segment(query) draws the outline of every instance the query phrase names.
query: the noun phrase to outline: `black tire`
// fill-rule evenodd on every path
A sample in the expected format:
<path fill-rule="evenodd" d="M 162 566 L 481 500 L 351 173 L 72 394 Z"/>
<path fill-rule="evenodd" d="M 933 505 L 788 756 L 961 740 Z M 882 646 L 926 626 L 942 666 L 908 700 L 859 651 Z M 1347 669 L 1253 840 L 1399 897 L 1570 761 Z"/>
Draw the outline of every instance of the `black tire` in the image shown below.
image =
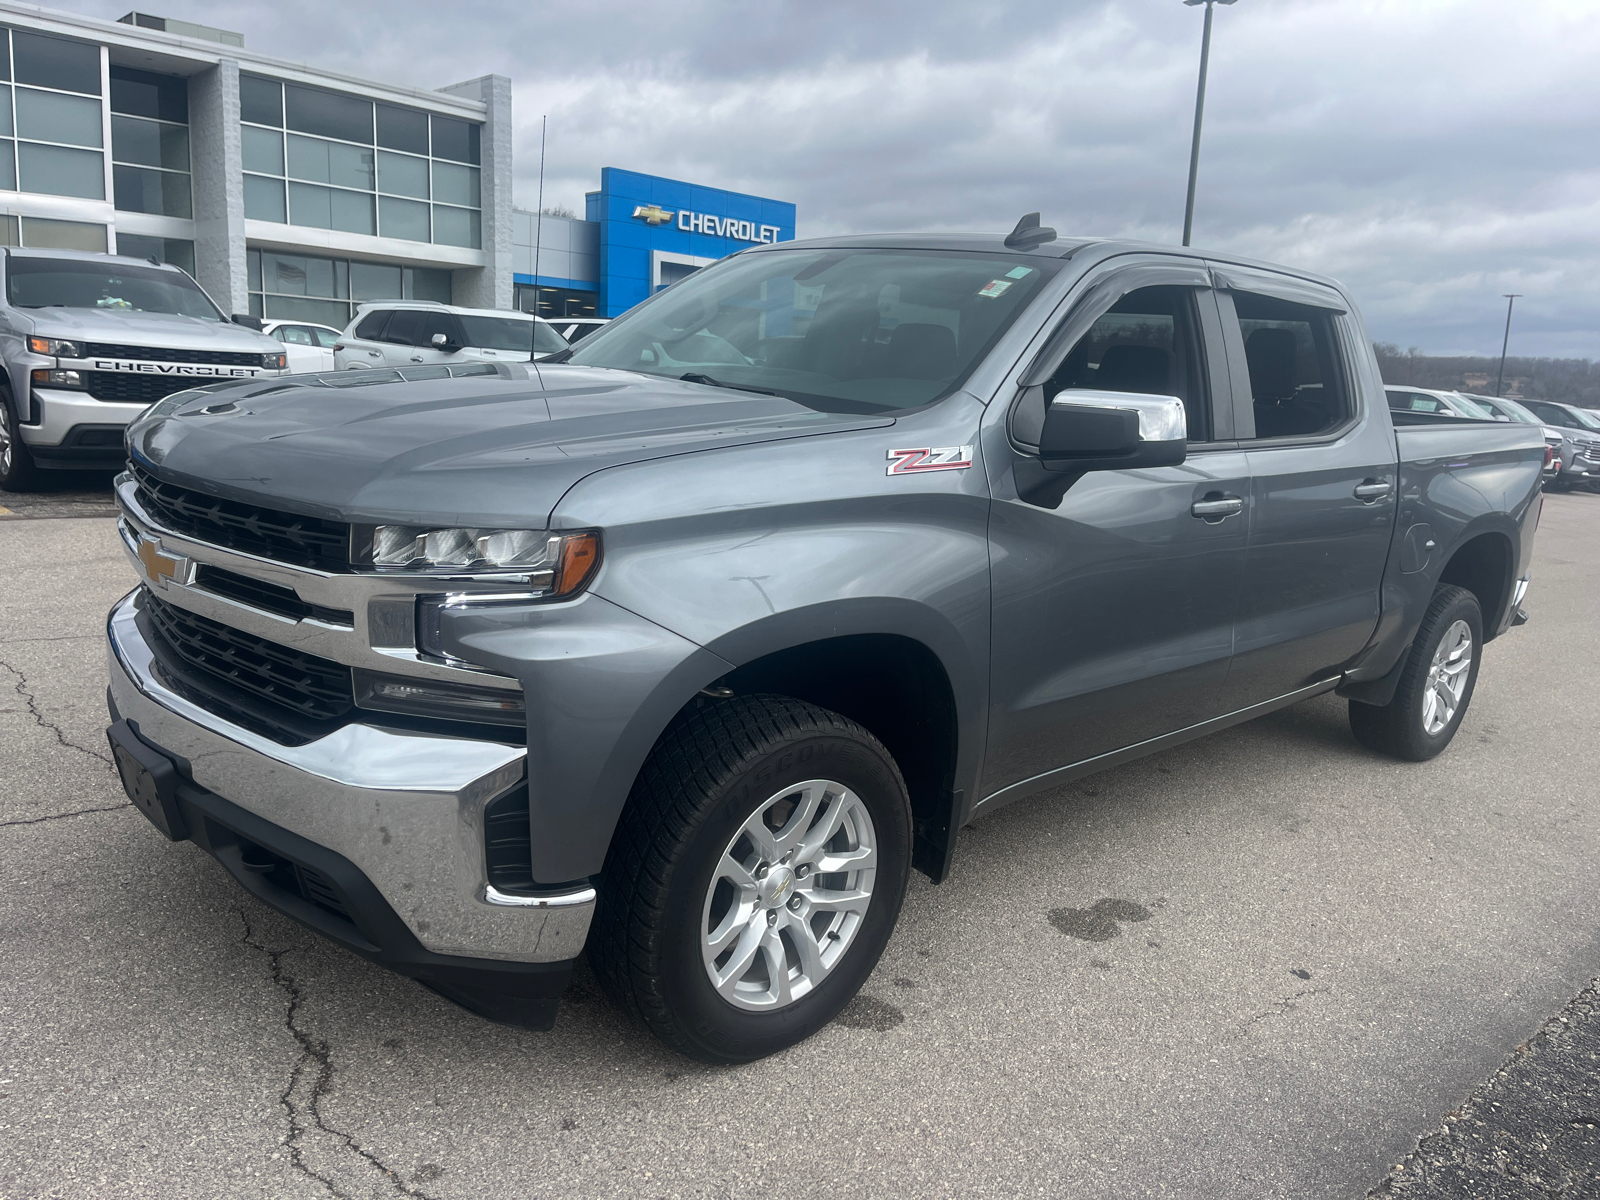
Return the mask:
<path fill-rule="evenodd" d="M 1450 744 L 1470 704 L 1481 660 L 1483 641 L 1482 613 L 1475 595 L 1461 587 L 1442 584 L 1437 588 L 1409 651 L 1394 697 L 1389 704 L 1381 707 L 1352 700 L 1349 705 L 1350 726 L 1357 740 L 1371 750 L 1407 761 L 1422 762 L 1437 756 Z M 1466 682 L 1453 715 L 1436 734 L 1427 732 L 1423 715 L 1429 689 L 1429 674 L 1442 640 L 1457 622 L 1466 622 L 1472 639 Z"/>
<path fill-rule="evenodd" d="M 909 876 L 912 836 L 909 800 L 900 771 L 882 744 L 861 726 L 835 713 L 781 695 L 696 700 L 660 738 L 633 787 L 598 884 L 599 902 L 587 945 L 591 962 L 605 991 L 667 1045 L 687 1056 L 714 1063 L 746 1063 L 798 1043 L 832 1020 L 870 975 L 895 926 Z M 869 904 L 843 954 L 814 989 L 775 1011 L 756 1012 L 737 1007 L 714 989 L 701 953 L 702 921 L 714 870 L 745 822 L 787 786 L 818 778 L 842 783 L 865 804 L 877 843 L 877 867 Z"/>
<path fill-rule="evenodd" d="M 0 423 L 4 424 L 0 432 L 0 490 L 17 493 L 30 492 L 37 489 L 39 482 L 39 471 L 27 447 L 21 440 L 17 417 L 9 388 L 0 384 Z"/>

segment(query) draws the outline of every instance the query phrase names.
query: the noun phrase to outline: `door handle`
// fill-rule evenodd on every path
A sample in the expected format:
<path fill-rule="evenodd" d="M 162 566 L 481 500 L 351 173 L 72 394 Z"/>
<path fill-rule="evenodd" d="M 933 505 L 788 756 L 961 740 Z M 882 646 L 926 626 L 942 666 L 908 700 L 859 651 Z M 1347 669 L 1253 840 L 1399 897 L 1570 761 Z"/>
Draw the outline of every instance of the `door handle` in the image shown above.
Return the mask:
<path fill-rule="evenodd" d="M 423 356 L 419 355 L 412 355 L 409 361 L 420 363 L 424 361 Z"/>
<path fill-rule="evenodd" d="M 1243 498 L 1232 496 L 1212 495 L 1191 504 L 1191 515 L 1214 523 L 1241 512 L 1244 506 Z"/>
<path fill-rule="evenodd" d="M 1387 481 L 1367 480 L 1354 488 L 1354 496 L 1365 503 L 1372 503 L 1391 494 L 1394 488 L 1393 484 Z"/>

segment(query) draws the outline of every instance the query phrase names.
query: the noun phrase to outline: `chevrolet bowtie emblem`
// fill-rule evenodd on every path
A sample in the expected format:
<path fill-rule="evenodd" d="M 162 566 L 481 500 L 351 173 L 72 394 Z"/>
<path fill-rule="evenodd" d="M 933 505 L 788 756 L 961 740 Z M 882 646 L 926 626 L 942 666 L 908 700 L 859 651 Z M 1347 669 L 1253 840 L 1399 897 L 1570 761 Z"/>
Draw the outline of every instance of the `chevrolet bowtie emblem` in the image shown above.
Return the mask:
<path fill-rule="evenodd" d="M 164 589 L 169 579 L 185 586 L 192 582 L 193 564 L 186 556 L 169 553 L 162 549 L 159 540 L 140 533 L 137 554 L 148 580 L 153 584 Z"/>
<path fill-rule="evenodd" d="M 671 221 L 676 214 L 652 203 L 651 205 L 637 206 L 632 213 L 634 218 L 641 219 L 651 226 L 658 226 Z"/>

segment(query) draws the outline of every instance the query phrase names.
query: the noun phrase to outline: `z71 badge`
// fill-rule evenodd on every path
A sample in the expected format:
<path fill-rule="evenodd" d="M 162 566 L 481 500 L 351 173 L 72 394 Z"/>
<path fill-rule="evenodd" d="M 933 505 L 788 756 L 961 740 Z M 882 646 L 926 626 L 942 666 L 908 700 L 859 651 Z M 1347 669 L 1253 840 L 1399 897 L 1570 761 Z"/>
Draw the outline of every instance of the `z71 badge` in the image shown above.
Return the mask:
<path fill-rule="evenodd" d="M 969 468 L 972 464 L 972 445 L 947 447 L 890 450 L 887 454 L 889 461 L 887 475 L 893 475 L 945 470 L 960 470 Z"/>

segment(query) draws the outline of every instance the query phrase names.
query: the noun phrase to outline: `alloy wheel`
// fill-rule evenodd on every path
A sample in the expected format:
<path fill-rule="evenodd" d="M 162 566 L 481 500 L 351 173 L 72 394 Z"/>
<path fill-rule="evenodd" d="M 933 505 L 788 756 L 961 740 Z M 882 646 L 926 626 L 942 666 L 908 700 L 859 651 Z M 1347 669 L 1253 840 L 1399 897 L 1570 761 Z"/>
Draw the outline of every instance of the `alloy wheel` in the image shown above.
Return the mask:
<path fill-rule="evenodd" d="M 1446 728 L 1454 717 L 1462 702 L 1473 661 L 1473 642 L 1471 628 L 1465 620 L 1456 620 L 1446 631 L 1436 650 L 1427 676 L 1422 708 L 1423 730 L 1430 736 L 1436 736 Z"/>

